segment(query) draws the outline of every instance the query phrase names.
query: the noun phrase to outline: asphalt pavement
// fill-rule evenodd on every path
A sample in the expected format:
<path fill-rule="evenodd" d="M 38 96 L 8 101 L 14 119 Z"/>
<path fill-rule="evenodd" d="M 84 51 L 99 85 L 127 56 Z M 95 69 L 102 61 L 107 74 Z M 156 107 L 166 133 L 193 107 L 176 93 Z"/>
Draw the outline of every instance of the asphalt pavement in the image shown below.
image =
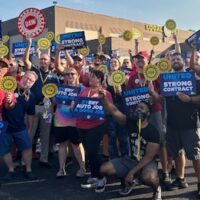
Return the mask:
<path fill-rule="evenodd" d="M 74 160 L 73 163 L 67 167 L 67 171 L 68 175 L 63 179 L 56 179 L 56 173 L 58 169 L 58 161 L 55 153 L 53 160 L 52 158 L 50 161 L 53 167 L 50 169 L 40 168 L 38 159 L 33 161 L 33 169 L 34 173 L 37 177 L 37 179 L 33 181 L 28 181 L 24 178 L 23 174 L 23 170 L 20 166 L 16 170 L 16 177 L 13 181 L 9 182 L 3 182 L 2 178 L 7 172 L 6 168 L 1 159 L 0 162 L 0 179 L 2 183 L 0 190 L 0 200 L 130 200 L 134 199 L 141 200 L 147 200 L 151 199 L 152 195 L 152 191 L 149 187 L 142 185 L 137 186 L 134 190 L 129 196 L 123 197 L 119 195 L 120 183 L 118 179 L 113 178 L 109 178 L 104 192 L 99 194 L 95 193 L 94 189 L 82 189 L 80 186 L 81 183 L 86 180 L 89 175 L 85 177 L 80 179 L 75 177 L 76 172 L 78 169 L 77 163 Z M 176 200 L 195 200 L 195 193 L 197 189 L 197 181 L 195 177 L 194 171 L 192 167 L 191 162 L 187 162 L 186 173 L 187 181 L 190 188 L 173 191 L 164 191 L 164 187 L 162 187 L 162 195 L 163 199 Z"/>

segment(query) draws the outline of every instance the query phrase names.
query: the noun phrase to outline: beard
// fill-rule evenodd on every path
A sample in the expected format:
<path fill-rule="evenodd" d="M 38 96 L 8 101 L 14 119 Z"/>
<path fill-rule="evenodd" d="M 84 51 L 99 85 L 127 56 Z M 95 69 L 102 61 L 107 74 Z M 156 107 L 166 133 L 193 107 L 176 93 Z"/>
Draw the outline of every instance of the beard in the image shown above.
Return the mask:
<path fill-rule="evenodd" d="M 181 71 L 184 67 L 185 66 L 181 63 L 174 63 L 172 66 L 175 72 L 176 71 Z"/>

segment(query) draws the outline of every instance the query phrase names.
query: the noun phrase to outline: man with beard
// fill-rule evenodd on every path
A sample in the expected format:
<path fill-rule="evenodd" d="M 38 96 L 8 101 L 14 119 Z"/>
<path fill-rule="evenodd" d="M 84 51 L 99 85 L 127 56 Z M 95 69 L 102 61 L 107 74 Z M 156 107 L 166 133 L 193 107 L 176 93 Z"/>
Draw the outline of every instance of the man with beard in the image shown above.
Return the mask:
<path fill-rule="evenodd" d="M 167 132 L 166 137 L 168 150 L 175 160 L 176 168 L 176 178 L 168 188 L 170 190 L 180 189 L 188 187 L 188 185 L 184 178 L 185 174 L 185 160 L 182 152 L 183 148 L 188 159 L 193 161 L 193 166 L 197 176 L 198 182 L 197 186 L 198 188 L 198 192 L 197 194 L 199 200 L 200 196 L 200 144 L 199 113 L 198 114 L 199 106 L 196 105 L 200 103 L 200 85 L 199 81 L 196 81 L 197 87 L 196 96 L 189 96 L 183 93 L 178 93 L 177 96 L 167 97 L 166 98 L 167 122 Z M 171 62 L 174 72 L 184 72 L 184 62 L 182 57 L 180 53 L 174 53 L 172 56 Z M 157 100 L 161 99 L 161 96 L 156 93 L 152 86 L 152 88 L 150 88 L 150 92 L 154 99 Z"/>
<path fill-rule="evenodd" d="M 5 104 L 2 111 L 3 120 L 8 123 L 8 126 L 5 133 L 1 134 L 0 143 L 0 156 L 3 156 L 4 161 L 8 168 L 8 174 L 4 177 L 7 181 L 11 180 L 15 177 L 13 161 L 12 162 L 11 149 L 14 142 L 16 146 L 22 153 L 22 157 L 25 164 L 25 177 L 30 180 L 36 179 L 32 172 L 31 166 L 32 156 L 32 148 L 31 139 L 29 133 L 27 133 L 31 131 L 33 117 L 35 110 L 34 96 L 30 93 L 30 89 L 38 78 L 37 74 L 32 71 L 27 71 L 18 84 L 15 94 L 16 100 L 13 97 L 13 93 L 6 93 Z M 27 115 L 27 119 L 28 125 L 26 125 L 25 118 L 26 113 Z"/>
<path fill-rule="evenodd" d="M 136 185 L 133 183 L 134 179 L 139 179 L 145 184 L 153 188 L 153 199 L 161 200 L 161 188 L 159 185 L 159 179 L 158 175 L 157 164 L 154 159 L 157 154 L 158 154 L 160 145 L 159 144 L 159 134 L 157 130 L 154 126 L 149 123 L 150 113 L 150 105 L 146 102 L 140 102 L 136 107 L 135 112 L 127 116 L 120 112 L 112 103 L 108 102 L 104 96 L 104 95 L 100 90 L 100 94 L 102 95 L 102 101 L 104 106 L 108 113 L 112 115 L 117 122 L 121 124 L 126 124 L 128 129 L 130 139 L 130 143 L 131 157 L 127 156 L 122 157 L 111 160 L 101 166 L 101 173 L 104 175 L 117 175 L 121 179 L 123 188 L 120 192 L 121 195 L 129 195 Z"/>

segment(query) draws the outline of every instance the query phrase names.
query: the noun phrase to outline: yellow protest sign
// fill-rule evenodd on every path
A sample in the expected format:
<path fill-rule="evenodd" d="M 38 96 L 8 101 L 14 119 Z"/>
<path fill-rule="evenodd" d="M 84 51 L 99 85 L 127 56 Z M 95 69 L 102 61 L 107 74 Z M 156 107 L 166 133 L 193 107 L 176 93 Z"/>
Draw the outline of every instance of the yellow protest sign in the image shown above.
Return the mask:
<path fill-rule="evenodd" d="M 3 57 L 7 55 L 9 52 L 9 50 L 7 46 L 1 44 L 0 47 L 0 56 L 4 56 Z"/>
<path fill-rule="evenodd" d="M 9 36 L 7 35 L 3 35 L 2 40 L 3 43 L 7 43 L 9 39 Z"/>
<path fill-rule="evenodd" d="M 58 92 L 58 88 L 56 84 L 50 83 L 49 84 L 45 84 L 42 88 L 42 93 L 46 98 L 50 98 L 54 97 L 57 93 Z"/>
<path fill-rule="evenodd" d="M 171 19 L 168 19 L 165 24 L 166 28 L 172 31 L 176 29 L 176 24 L 175 20 Z"/>
<path fill-rule="evenodd" d="M 45 38 L 46 38 L 50 41 L 52 41 L 53 40 L 55 36 L 53 32 L 47 32 L 46 36 L 45 34 Z"/>
<path fill-rule="evenodd" d="M 111 76 L 111 78 L 113 85 L 117 85 L 117 86 L 121 85 L 125 82 L 126 78 L 125 73 L 123 73 L 123 72 L 118 70 L 118 71 L 113 72 Z"/>
<path fill-rule="evenodd" d="M 99 44 L 103 45 L 104 44 L 105 44 L 106 39 L 104 35 L 102 34 L 100 34 L 98 38 Z"/>
<path fill-rule="evenodd" d="M 133 39 L 137 39 L 142 36 L 142 35 L 141 31 L 135 28 L 134 28 L 130 31 L 132 31 Z"/>
<path fill-rule="evenodd" d="M 55 36 L 55 42 L 59 44 L 60 44 L 60 35 L 59 34 Z"/>
<path fill-rule="evenodd" d="M 159 76 L 159 70 L 157 66 L 152 64 L 150 64 L 144 67 L 144 71 L 143 71 L 145 79 L 149 81 L 153 81 L 157 79 Z"/>
<path fill-rule="evenodd" d="M 14 92 L 16 90 L 17 86 L 16 78 L 12 76 L 7 76 L 3 77 L 3 78 L 0 83 L 0 89 L 4 91 L 5 92 Z"/>
<path fill-rule="evenodd" d="M 87 56 L 88 55 L 90 51 L 89 47 L 85 47 L 85 48 L 78 49 L 78 53 L 84 56 Z"/>
<path fill-rule="evenodd" d="M 47 49 L 51 46 L 51 42 L 46 38 L 42 38 L 38 40 L 37 44 L 40 49 Z"/>
<path fill-rule="evenodd" d="M 125 31 L 124 31 L 123 35 L 123 39 L 126 41 L 130 41 L 133 37 L 132 31 L 128 30 L 127 30 Z"/>
<path fill-rule="evenodd" d="M 154 36 L 150 38 L 150 43 L 154 46 L 158 45 L 159 43 L 159 38 L 156 36 Z"/>
<path fill-rule="evenodd" d="M 161 59 L 157 64 L 157 66 L 161 73 L 162 72 L 167 72 L 171 71 L 171 64 L 169 60 L 165 59 Z"/>
<path fill-rule="evenodd" d="M 107 66 L 105 65 L 100 65 L 100 68 L 99 66 L 98 70 L 103 72 L 104 74 L 104 75 L 108 73 Z"/>

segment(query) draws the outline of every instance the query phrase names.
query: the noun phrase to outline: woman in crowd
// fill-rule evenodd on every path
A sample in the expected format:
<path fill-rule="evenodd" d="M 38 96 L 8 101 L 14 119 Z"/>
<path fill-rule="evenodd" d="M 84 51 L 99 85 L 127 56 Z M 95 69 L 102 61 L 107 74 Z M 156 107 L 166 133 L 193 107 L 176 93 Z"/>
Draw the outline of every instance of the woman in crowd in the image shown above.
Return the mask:
<path fill-rule="evenodd" d="M 55 110 L 54 126 L 54 130 L 55 134 L 56 142 L 60 144 L 58 153 L 59 157 L 59 165 L 60 167 L 58 172 L 57 173 L 57 178 L 60 178 L 66 175 L 65 168 L 65 164 L 67 156 L 67 147 L 69 142 L 70 142 L 74 152 L 76 158 L 79 164 L 80 169 L 77 172 L 76 176 L 79 177 L 83 177 L 85 174 L 85 155 L 84 150 L 79 137 L 79 133 L 77 132 L 76 125 L 76 119 L 72 117 L 71 109 L 71 105 L 67 105 L 59 104 L 57 102 L 56 112 Z M 80 87 L 80 91 L 84 89 L 84 86 L 80 85 L 79 84 L 79 77 L 77 71 L 73 68 L 67 68 L 64 77 L 64 85 L 79 87 Z"/>
<path fill-rule="evenodd" d="M 91 172 L 91 176 L 87 181 L 85 184 L 81 184 L 82 189 L 83 188 L 88 188 L 95 187 L 95 192 L 99 192 L 105 189 L 106 180 L 100 173 L 100 169 L 101 161 L 99 153 L 100 142 L 101 142 L 103 135 L 104 132 L 106 127 L 105 120 L 79 119 L 77 119 L 77 127 L 80 133 L 88 158 Z M 102 83 L 104 79 L 104 74 L 100 71 L 94 70 L 90 73 L 89 80 L 90 87 L 85 88 L 80 94 L 79 96 L 81 97 L 98 98 L 99 96 L 99 90 L 102 89 Z M 106 95 L 109 101 L 113 101 L 110 93 L 106 91 Z"/>

